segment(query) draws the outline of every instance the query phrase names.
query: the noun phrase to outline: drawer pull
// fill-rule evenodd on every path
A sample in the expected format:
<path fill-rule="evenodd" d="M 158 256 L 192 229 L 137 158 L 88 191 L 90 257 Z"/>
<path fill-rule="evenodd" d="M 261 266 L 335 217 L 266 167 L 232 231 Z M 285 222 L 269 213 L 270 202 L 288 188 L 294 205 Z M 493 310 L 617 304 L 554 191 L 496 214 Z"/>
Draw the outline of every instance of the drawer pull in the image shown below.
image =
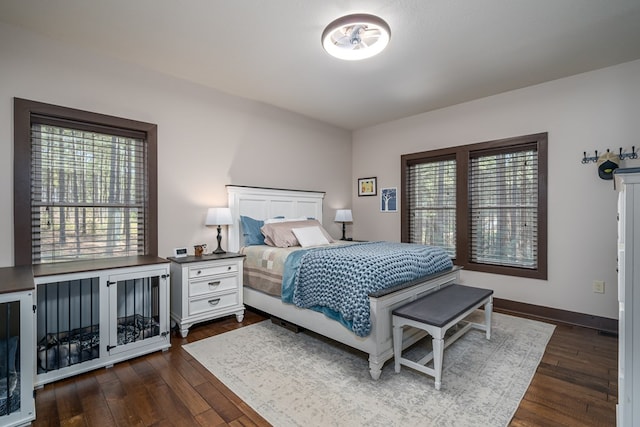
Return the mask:
<path fill-rule="evenodd" d="M 232 266 L 228 266 L 227 269 L 228 271 L 232 269 Z"/>
<path fill-rule="evenodd" d="M 208 302 L 211 306 L 215 306 L 220 302 L 220 298 L 216 298 L 218 299 L 209 300 Z"/>
<path fill-rule="evenodd" d="M 201 270 L 198 270 L 196 274 L 199 275 L 202 273 Z"/>
<path fill-rule="evenodd" d="M 221 282 L 219 281 L 214 281 L 212 282 L 208 282 L 208 284 L 210 288 L 214 288 L 220 285 Z"/>

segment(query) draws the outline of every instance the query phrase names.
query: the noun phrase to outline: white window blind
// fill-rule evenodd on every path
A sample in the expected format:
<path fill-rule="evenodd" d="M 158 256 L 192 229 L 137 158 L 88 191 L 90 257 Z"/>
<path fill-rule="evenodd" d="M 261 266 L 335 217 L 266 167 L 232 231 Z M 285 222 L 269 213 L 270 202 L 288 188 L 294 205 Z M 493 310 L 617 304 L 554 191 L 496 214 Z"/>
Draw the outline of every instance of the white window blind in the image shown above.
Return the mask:
<path fill-rule="evenodd" d="M 409 242 L 425 244 L 442 247 L 454 259 L 456 254 L 456 159 L 445 159 L 412 164 L 407 169 L 407 193 L 410 216 L 409 221 Z"/>
<path fill-rule="evenodd" d="M 493 153 L 472 153 L 469 166 L 469 205 L 470 231 L 469 258 L 471 262 L 534 269 L 538 267 L 538 228 L 538 156 L 535 148 L 527 148 L 521 151 Z"/>
<path fill-rule="evenodd" d="M 105 129 L 104 133 L 83 129 L 82 125 L 65 124 L 57 125 L 54 120 L 36 120 L 31 124 L 31 212 L 32 258 L 34 264 L 75 260 L 145 254 L 145 229 L 148 219 L 148 190 L 146 164 L 147 148 L 143 136 L 130 131 Z"/>

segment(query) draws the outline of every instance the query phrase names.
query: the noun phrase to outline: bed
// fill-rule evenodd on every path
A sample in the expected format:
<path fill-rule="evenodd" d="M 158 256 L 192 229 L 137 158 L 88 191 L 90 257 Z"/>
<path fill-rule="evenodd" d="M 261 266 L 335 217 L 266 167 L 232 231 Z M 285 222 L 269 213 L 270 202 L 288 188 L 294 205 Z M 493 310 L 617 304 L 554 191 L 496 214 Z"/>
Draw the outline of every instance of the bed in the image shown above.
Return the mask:
<path fill-rule="evenodd" d="M 245 284 L 243 291 L 244 304 L 282 320 L 322 335 L 368 354 L 369 372 L 374 381 L 380 377 L 383 364 L 393 357 L 391 313 L 393 309 L 437 289 L 455 282 L 459 280 L 459 268 L 454 267 L 443 271 L 398 285 L 369 295 L 370 321 L 371 327 L 367 336 L 359 336 L 337 321 L 320 312 L 283 302 L 279 297 L 251 288 Z M 238 252 L 245 246 L 241 223 L 241 216 L 262 220 L 279 217 L 294 218 L 314 218 L 322 225 L 324 192 L 275 189 L 227 185 L 227 189 L 230 209 L 232 214 L 232 223 L 228 229 L 228 247 L 230 251 Z M 424 331 L 410 330 L 404 334 L 403 347 L 409 346 L 425 336 Z"/>

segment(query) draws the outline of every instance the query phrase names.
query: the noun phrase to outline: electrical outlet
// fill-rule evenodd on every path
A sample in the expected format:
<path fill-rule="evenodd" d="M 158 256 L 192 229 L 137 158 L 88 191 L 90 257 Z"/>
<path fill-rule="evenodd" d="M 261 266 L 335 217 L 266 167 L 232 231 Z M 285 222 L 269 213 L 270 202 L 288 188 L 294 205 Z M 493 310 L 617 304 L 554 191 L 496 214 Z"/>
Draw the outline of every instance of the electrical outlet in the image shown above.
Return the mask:
<path fill-rule="evenodd" d="M 593 292 L 598 293 L 604 293 L 604 287 L 605 283 L 604 281 L 594 280 L 593 283 Z"/>

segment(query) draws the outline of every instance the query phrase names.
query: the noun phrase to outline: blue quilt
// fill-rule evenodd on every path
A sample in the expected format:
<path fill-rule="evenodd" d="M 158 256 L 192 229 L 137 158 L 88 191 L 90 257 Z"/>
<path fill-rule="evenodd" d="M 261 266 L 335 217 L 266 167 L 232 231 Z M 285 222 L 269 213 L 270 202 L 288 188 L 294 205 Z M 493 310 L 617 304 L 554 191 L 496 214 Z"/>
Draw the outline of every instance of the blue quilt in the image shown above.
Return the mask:
<path fill-rule="evenodd" d="M 341 323 L 360 337 L 368 336 L 371 330 L 369 294 L 451 268 L 453 264 L 446 252 L 438 247 L 416 244 L 385 242 L 366 242 L 337 246 L 305 249 L 291 253 L 286 259 L 282 288 L 282 300 L 300 307 L 316 310 Z"/>

